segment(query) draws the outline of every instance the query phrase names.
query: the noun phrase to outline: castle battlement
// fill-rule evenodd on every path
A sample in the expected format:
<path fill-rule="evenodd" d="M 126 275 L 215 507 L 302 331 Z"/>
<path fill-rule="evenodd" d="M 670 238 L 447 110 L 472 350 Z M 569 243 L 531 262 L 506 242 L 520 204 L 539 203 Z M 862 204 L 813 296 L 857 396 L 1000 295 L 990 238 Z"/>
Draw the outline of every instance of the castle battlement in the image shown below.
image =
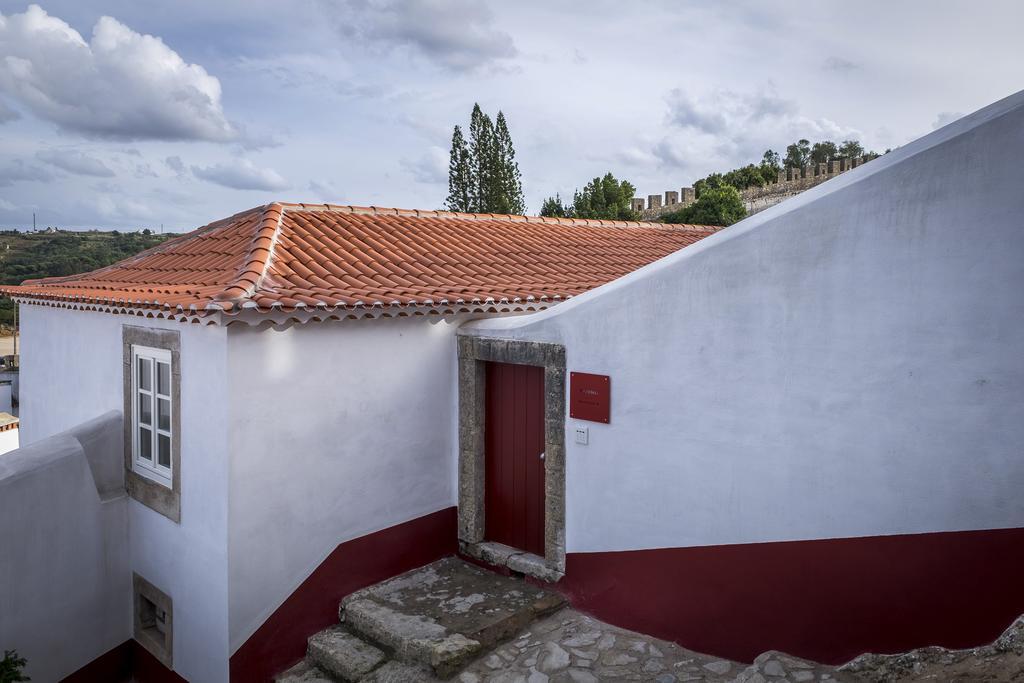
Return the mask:
<path fill-rule="evenodd" d="M 844 172 L 868 162 L 871 157 L 859 157 L 851 159 L 841 159 L 815 164 L 802 168 L 785 168 L 779 171 L 775 180 L 767 185 L 740 190 L 740 194 L 748 214 L 756 213 Z M 631 208 L 640 213 L 643 220 L 652 220 L 670 212 L 682 209 L 696 201 L 695 190 L 691 187 L 683 187 L 678 191 L 669 189 L 662 194 L 647 195 L 646 205 L 643 197 L 634 197 L 631 201 Z"/>

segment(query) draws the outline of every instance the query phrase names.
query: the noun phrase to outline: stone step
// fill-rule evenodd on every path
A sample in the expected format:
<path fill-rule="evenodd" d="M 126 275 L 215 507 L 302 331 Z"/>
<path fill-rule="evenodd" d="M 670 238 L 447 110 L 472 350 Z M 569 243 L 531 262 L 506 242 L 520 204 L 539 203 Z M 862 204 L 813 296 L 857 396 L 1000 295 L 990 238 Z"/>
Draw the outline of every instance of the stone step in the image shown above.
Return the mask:
<path fill-rule="evenodd" d="M 387 662 L 362 679 L 360 683 L 441 683 L 429 669 L 392 660 Z"/>
<path fill-rule="evenodd" d="M 440 683 L 440 679 L 436 678 L 430 669 L 392 660 L 388 660 L 362 677 L 358 679 L 359 683 Z M 330 674 L 320 668 L 308 658 L 302 661 L 273 679 L 276 683 L 345 683 L 348 679 Z"/>
<path fill-rule="evenodd" d="M 297 664 L 274 678 L 275 683 L 335 683 L 334 679 L 330 677 L 325 673 L 318 669 L 315 665 L 305 659 Z"/>
<path fill-rule="evenodd" d="M 414 666 L 427 667 L 441 678 L 449 678 L 471 660 L 499 643 L 512 637 L 537 618 L 559 609 L 565 602 L 562 596 L 519 580 L 495 574 L 455 558 L 447 558 L 351 594 L 342 601 L 339 612 L 343 624 L 355 635 L 391 653 L 393 658 Z"/>
<path fill-rule="evenodd" d="M 392 650 L 396 659 L 407 663 L 428 666 L 441 677 L 448 677 L 485 648 L 480 641 L 468 638 L 458 633 L 452 633 L 432 621 L 412 616 L 368 600 L 356 600 L 348 603 L 344 609 L 345 624 L 359 634 Z"/>
<path fill-rule="evenodd" d="M 387 656 L 385 652 L 356 636 L 341 626 L 335 626 L 315 634 L 308 639 L 307 660 L 321 670 L 336 679 L 348 683 L 356 683 L 386 662 Z"/>

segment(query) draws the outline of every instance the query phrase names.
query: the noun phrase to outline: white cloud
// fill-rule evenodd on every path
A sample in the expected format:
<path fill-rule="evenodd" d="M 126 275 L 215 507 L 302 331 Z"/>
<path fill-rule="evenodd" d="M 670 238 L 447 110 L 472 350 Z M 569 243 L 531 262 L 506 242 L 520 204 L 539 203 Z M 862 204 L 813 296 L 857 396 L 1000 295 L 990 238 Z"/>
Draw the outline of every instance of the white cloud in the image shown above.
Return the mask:
<path fill-rule="evenodd" d="M 76 150 L 44 150 L 36 153 L 38 159 L 70 173 L 78 175 L 101 177 L 114 177 L 114 173 L 102 160 Z"/>
<path fill-rule="evenodd" d="M 856 70 L 860 68 L 860 64 L 854 62 L 850 60 L 837 56 L 830 56 L 823 62 L 823 67 L 826 71 L 841 72 L 848 72 Z"/>
<path fill-rule="evenodd" d="M 783 153 L 785 145 L 800 138 L 806 138 L 812 141 L 827 140 L 864 139 L 859 131 L 822 117 L 812 118 L 802 114 L 796 102 L 779 96 L 772 91 L 741 92 L 718 90 L 696 97 L 678 88 L 671 91 L 667 97 L 669 126 L 676 129 L 650 145 L 650 150 L 661 166 L 678 169 L 699 176 L 714 171 L 725 171 L 740 165 L 758 162 L 767 147 Z M 642 155 L 635 148 L 627 149 L 619 156 L 641 159 Z"/>
<path fill-rule="evenodd" d="M 175 155 L 173 156 L 169 156 L 165 159 L 165 163 L 177 176 L 183 176 L 187 174 L 187 170 L 180 156 Z"/>
<path fill-rule="evenodd" d="M 710 134 L 717 134 L 734 129 L 738 125 L 756 124 L 769 119 L 776 119 L 794 114 L 798 108 L 795 102 L 781 98 L 771 92 L 741 93 L 725 90 L 715 91 L 700 98 L 695 98 L 684 90 L 677 88 L 669 92 L 667 99 L 669 106 L 669 121 L 674 125 Z"/>
<path fill-rule="evenodd" d="M 344 35 L 357 37 L 389 47 L 409 49 L 447 68 L 458 71 L 472 70 L 516 57 L 518 51 L 511 36 L 496 27 L 493 13 L 489 7 L 476 0 L 391 0 L 383 2 L 370 2 L 366 0 L 328 0 L 325 5 L 331 10 L 342 10 L 336 16 L 339 29 Z"/>
<path fill-rule="evenodd" d="M 289 185 L 287 181 L 274 170 L 267 168 L 258 168 L 248 158 L 227 164 L 218 164 L 204 167 L 192 166 L 191 170 L 196 177 L 231 189 L 273 191 L 286 189 Z"/>
<path fill-rule="evenodd" d="M 197 64 L 188 64 L 158 37 L 140 34 L 107 15 L 98 19 L 89 42 L 63 20 L 48 14 L 37 5 L 30 5 L 23 14 L 0 15 L 0 89 L 39 117 L 57 124 L 61 128 L 89 136 L 127 139 L 194 140 L 224 141 L 236 138 L 236 130 L 222 112 L 220 82 Z"/>
<path fill-rule="evenodd" d="M 337 202 L 341 200 L 340 192 L 331 183 L 312 180 L 308 186 L 308 190 L 314 194 L 314 200 L 322 202 Z"/>
<path fill-rule="evenodd" d="M 403 158 L 400 162 L 404 170 L 412 176 L 415 181 L 428 184 L 440 184 L 447 183 L 448 177 L 449 152 L 439 147 L 432 146 L 422 156 L 413 160 Z"/>
<path fill-rule="evenodd" d="M 952 112 L 946 111 L 938 114 L 936 118 L 930 126 L 934 130 L 943 127 L 963 117 L 965 115 L 960 112 Z"/>
<path fill-rule="evenodd" d="M 953 1 L 941 0 L 925 14 L 900 3 L 869 0 L 870 12 L 835 3 L 802 4 L 800 7 L 710 2 L 644 4 L 643 18 L 605 0 L 579 11 L 573 3 L 479 1 L 482 10 L 454 0 L 453 11 L 436 1 L 296 0 L 292 4 L 259 0 L 183 0 L 173 11 L 154 11 L 152 3 L 119 0 L 9 0 L 1 3 L 0 71 L 9 71 L 6 57 L 19 57 L 30 65 L 51 118 L 38 118 L 22 97 L 0 84 L 0 99 L 23 118 L 0 126 L 0 195 L 28 212 L 38 207 L 40 224 L 139 228 L 137 220 L 100 217 L 89 203 L 99 180 L 112 180 L 122 188 L 119 195 L 148 203 L 158 219 L 177 231 L 209 222 L 244 208 L 238 204 L 247 193 L 193 177 L 190 167 L 234 163 L 234 157 L 270 167 L 291 183 L 290 190 L 267 192 L 264 200 L 295 191 L 312 200 L 433 208 L 442 203 L 447 190 L 437 169 L 422 164 L 430 146 L 448 148 L 452 124 L 464 122 L 475 100 L 492 113 L 502 108 L 510 118 L 528 203 L 532 211 L 543 198 L 560 190 L 565 200 L 574 188 L 606 170 L 637 185 L 642 195 L 691 183 L 709 173 L 758 160 L 767 146 L 780 152 L 798 136 L 842 140 L 853 125 L 866 135 L 860 141 L 871 150 L 900 145 L 928 129 L 939 112 L 969 112 L 1019 89 L 1024 43 L 1014 34 L 1024 20 L 1024 4 L 1003 0 L 966 14 Z M 200 64 L 216 79 L 224 94 L 205 97 L 209 106 L 175 124 L 219 140 L 228 125 L 235 136 L 227 143 L 167 144 L 159 141 L 93 140 L 87 146 L 67 130 L 105 136 L 137 103 L 139 87 L 124 87 L 109 76 L 116 65 L 98 64 L 93 28 L 101 14 L 160 38 L 186 62 Z M 710 121 L 713 129 L 718 111 L 745 103 L 758 95 L 798 103 L 783 115 L 749 119 L 727 112 L 716 133 L 670 123 L 664 95 L 673 87 L 683 87 L 693 122 Z M 68 174 L 34 157 L 39 149 L 79 149 L 103 160 L 117 178 Z M 70 37 L 58 32 L 31 32 L 34 41 L 8 43 L 14 30 L 10 14 L 25 12 L 31 2 L 44 5 L 49 14 L 71 24 Z M 126 56 L 120 68 L 143 78 L 155 61 Z M 271 134 L 287 143 L 260 153 L 242 147 Z M 712 109 L 700 101 L 729 89 L 741 103 L 723 97 Z M 148 164 L 161 178 L 136 177 L 136 163 Z M 473 35 L 501 34 L 495 45 L 474 44 Z M 152 96 L 180 111 L 166 87 Z M 22 214 L 1 218 L 0 224 L 25 225 Z M 453 42 L 433 43 L 430 36 L 459 33 Z M 88 124 L 64 124 L 59 134 L 53 122 L 84 118 Z M 135 130 L 150 126 L 148 119 L 128 118 Z M 165 163 L 178 155 L 181 175 Z M 848 71 L 833 56 L 860 66 Z M 950 56 L 940 64 L 921 55 Z M 178 66 L 183 78 L 192 78 L 186 64 Z M 310 179 L 341 191 L 309 186 Z M 142 156 L 128 156 L 125 148 L 137 148 Z"/>
<path fill-rule="evenodd" d="M 20 118 L 20 113 L 13 109 L 7 104 L 4 101 L 0 100 L 0 124 L 6 123 Z"/>
<path fill-rule="evenodd" d="M 155 178 L 159 176 L 148 163 L 139 163 L 135 165 L 134 174 L 136 178 Z"/>
<path fill-rule="evenodd" d="M 104 219 L 135 220 L 149 220 L 155 216 L 149 204 L 134 199 L 116 196 L 111 191 L 93 196 L 86 202 L 86 206 L 91 209 L 99 217 Z"/>
<path fill-rule="evenodd" d="M 46 182 L 53 179 L 53 175 L 48 171 L 40 167 L 29 165 L 20 159 L 16 159 L 0 166 L 0 187 L 11 186 L 14 182 L 25 181 Z"/>

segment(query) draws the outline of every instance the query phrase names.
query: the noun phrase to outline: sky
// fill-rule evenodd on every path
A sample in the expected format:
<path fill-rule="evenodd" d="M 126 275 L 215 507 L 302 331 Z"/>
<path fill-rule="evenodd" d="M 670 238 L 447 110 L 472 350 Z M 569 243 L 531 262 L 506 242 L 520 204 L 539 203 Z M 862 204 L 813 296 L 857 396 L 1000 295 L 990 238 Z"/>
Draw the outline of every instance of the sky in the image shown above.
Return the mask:
<path fill-rule="evenodd" d="M 31 228 L 33 212 L 40 227 L 188 230 L 269 201 L 302 201 L 428 209 L 442 208 L 447 191 L 447 159 L 453 124 L 466 126 L 475 101 L 493 116 L 504 111 L 514 140 L 529 213 L 537 213 L 544 197 L 558 193 L 567 198 L 589 180 L 608 171 L 632 182 L 643 196 L 689 185 L 702 176 L 758 161 L 767 148 L 781 152 L 794 139 L 856 139 L 874 151 L 897 147 L 1024 87 L 1024 4 L 1017 0 L 816 2 L 688 1 L 609 2 L 433 0 L 174 0 L 56 0 L 36 5 L 0 0 L 0 227 Z"/>

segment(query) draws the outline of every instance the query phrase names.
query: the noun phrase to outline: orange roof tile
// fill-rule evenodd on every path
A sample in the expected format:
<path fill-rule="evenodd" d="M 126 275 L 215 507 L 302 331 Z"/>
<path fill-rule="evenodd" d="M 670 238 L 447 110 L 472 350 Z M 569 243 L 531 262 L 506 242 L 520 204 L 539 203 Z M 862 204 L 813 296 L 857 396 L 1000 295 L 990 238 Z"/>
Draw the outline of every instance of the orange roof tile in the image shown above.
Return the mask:
<path fill-rule="evenodd" d="M 461 310 L 482 310 L 496 302 L 550 302 L 577 295 L 628 273 L 716 232 L 716 227 L 455 213 L 363 207 L 272 203 L 211 224 L 108 267 L 80 275 L 27 281 L 19 286 L 0 286 L 0 293 L 31 302 L 113 310 L 160 310 L 170 314 L 200 315 L 215 311 L 234 315 L 250 309 L 258 312 L 386 307 L 457 307 Z"/>

